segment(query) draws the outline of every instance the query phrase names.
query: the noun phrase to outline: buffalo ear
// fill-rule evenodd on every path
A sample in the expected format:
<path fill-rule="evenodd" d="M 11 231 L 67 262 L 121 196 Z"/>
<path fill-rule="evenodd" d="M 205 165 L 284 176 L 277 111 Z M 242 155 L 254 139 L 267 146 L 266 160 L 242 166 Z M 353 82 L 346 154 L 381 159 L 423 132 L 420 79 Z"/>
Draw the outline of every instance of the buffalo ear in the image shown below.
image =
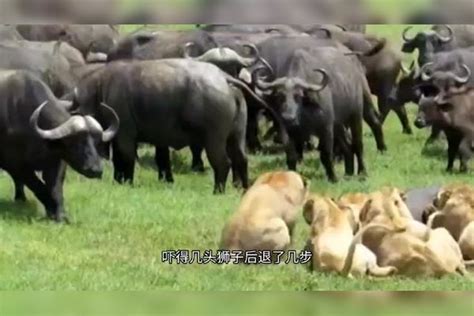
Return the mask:
<path fill-rule="evenodd" d="M 303 98 L 302 100 L 303 104 L 309 107 L 317 109 L 320 109 L 320 104 L 315 100 L 314 95 L 315 92 L 312 92 L 305 89 L 303 92 Z"/>
<path fill-rule="evenodd" d="M 303 216 L 305 220 L 308 225 L 312 225 L 311 224 L 314 218 L 314 201 L 313 199 L 309 199 L 304 205 L 303 210 Z"/>
<path fill-rule="evenodd" d="M 453 109 L 453 105 L 449 103 L 445 103 L 437 105 L 437 107 L 440 111 L 444 112 L 448 112 L 452 110 Z"/>
<path fill-rule="evenodd" d="M 136 37 L 136 41 L 138 45 L 138 46 L 142 46 L 147 44 L 155 39 L 155 37 L 154 35 L 146 34 L 141 34 L 143 35 L 139 35 Z"/>

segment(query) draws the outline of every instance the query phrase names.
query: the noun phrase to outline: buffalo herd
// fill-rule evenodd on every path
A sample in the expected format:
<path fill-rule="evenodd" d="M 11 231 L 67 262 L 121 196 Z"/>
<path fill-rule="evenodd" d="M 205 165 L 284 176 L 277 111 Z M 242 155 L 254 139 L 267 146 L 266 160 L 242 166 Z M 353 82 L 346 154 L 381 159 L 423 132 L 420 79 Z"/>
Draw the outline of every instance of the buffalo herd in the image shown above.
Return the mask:
<path fill-rule="evenodd" d="M 396 113 L 406 134 L 413 133 L 405 107 L 410 101 L 419 104 L 415 127 L 432 127 L 431 141 L 444 132 L 448 142 L 448 171 L 452 171 L 455 158 L 461 158 L 461 171 L 466 172 L 474 137 L 474 25 L 435 25 L 428 31 L 415 32 L 410 26 L 400 36 L 404 41 L 401 53 L 383 38 L 367 34 L 362 25 L 200 25 L 188 30 L 154 30 L 144 27 L 123 35 L 115 25 L 2 25 L 0 29 L 0 145 L 0 167 L 12 177 L 15 185 L 15 200 L 25 200 L 24 186 L 31 190 L 45 207 L 49 219 L 66 222 L 62 192 L 67 164 L 85 177 L 100 178 L 102 174 L 102 159 L 112 156 L 115 180 L 120 183 L 133 183 L 138 144 L 145 143 L 155 146 L 155 159 L 160 180 L 173 182 L 169 149 L 190 148 L 193 156 L 192 169 L 203 170 L 202 154 L 204 150 L 214 173 L 214 193 L 224 193 L 228 175 L 232 171 L 234 185 L 249 188 L 247 151 L 255 152 L 262 149 L 258 123 L 265 118 L 272 126 L 269 131 L 285 150 L 288 169 L 295 171 L 313 135 L 319 139 L 318 151 L 328 179 L 332 182 L 339 181 L 334 166 L 339 155 L 344 162 L 346 176 L 367 175 L 363 138 L 364 121 L 369 126 L 378 150 L 387 151 L 382 125 L 390 110 Z M 409 67 L 402 65 L 403 53 L 418 53 L 416 61 Z"/>

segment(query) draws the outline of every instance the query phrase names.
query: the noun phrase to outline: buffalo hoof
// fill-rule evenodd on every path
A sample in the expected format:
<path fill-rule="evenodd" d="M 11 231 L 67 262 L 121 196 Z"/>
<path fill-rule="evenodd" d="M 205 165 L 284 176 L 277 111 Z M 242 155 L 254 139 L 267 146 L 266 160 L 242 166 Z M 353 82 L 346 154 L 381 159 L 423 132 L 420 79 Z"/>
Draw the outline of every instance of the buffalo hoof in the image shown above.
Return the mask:
<path fill-rule="evenodd" d="M 70 220 L 68 218 L 65 214 L 48 214 L 46 218 L 45 218 L 42 220 L 52 221 L 59 224 L 64 224 L 68 225 L 70 224 Z"/>
<path fill-rule="evenodd" d="M 225 193 L 225 189 L 224 185 L 217 185 L 214 189 L 213 194 L 216 195 L 221 195 Z"/>
<path fill-rule="evenodd" d="M 17 195 L 14 197 L 14 201 L 17 202 L 22 203 L 27 201 L 26 196 L 24 195 Z"/>
<path fill-rule="evenodd" d="M 203 165 L 193 165 L 191 168 L 192 172 L 199 173 L 204 173 L 205 171 L 205 169 Z"/>
<path fill-rule="evenodd" d="M 345 174 L 343 178 L 344 181 L 350 181 L 353 177 L 354 175 Z"/>
<path fill-rule="evenodd" d="M 466 174 L 470 171 L 469 170 L 467 166 L 463 166 L 463 164 L 460 168 L 460 173 L 465 174 Z"/>
<path fill-rule="evenodd" d="M 384 145 L 380 147 L 379 146 L 378 150 L 380 154 L 385 154 L 383 153 L 387 152 L 388 149 L 386 145 Z"/>
<path fill-rule="evenodd" d="M 453 167 L 448 167 L 446 170 L 447 173 L 451 174 L 455 171 L 453 171 Z"/>
<path fill-rule="evenodd" d="M 328 178 L 329 182 L 334 183 L 338 183 L 339 181 L 337 177 L 336 176 L 332 176 Z"/>
<path fill-rule="evenodd" d="M 414 134 L 413 133 L 412 129 L 410 128 L 408 129 L 403 129 L 403 134 L 410 135 Z"/>
<path fill-rule="evenodd" d="M 234 188 L 239 189 L 243 188 L 242 184 L 240 180 L 233 180 L 232 184 Z"/>
<path fill-rule="evenodd" d="M 160 182 L 174 183 L 174 179 L 172 175 L 166 175 L 160 174 L 158 178 Z"/>
<path fill-rule="evenodd" d="M 159 178 L 159 181 L 162 182 L 170 183 L 170 184 L 174 183 L 174 179 L 171 177 L 172 178 L 168 177 L 167 177 L 165 178 Z"/>

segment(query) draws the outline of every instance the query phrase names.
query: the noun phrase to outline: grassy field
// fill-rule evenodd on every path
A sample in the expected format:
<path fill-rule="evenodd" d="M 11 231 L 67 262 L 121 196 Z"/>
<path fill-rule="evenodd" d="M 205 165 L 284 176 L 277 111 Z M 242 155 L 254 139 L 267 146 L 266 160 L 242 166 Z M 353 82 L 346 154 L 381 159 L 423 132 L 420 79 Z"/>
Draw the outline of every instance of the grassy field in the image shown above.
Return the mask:
<path fill-rule="evenodd" d="M 457 277 L 438 279 L 411 280 L 396 278 L 374 281 L 363 279 L 348 280 L 337 276 L 309 272 L 303 265 L 260 266 L 170 265 L 161 263 L 161 251 L 175 249 L 217 249 L 222 228 L 238 204 L 241 193 L 229 185 L 226 195 L 212 196 L 212 173 L 208 166 L 205 174 L 192 174 L 189 167 L 190 157 L 187 149 L 173 154 L 173 162 L 176 184 L 170 185 L 158 182 L 153 163 L 153 152 L 148 146 L 140 149 L 140 158 L 134 187 L 116 185 L 112 178 L 112 168 L 108 164 L 103 181 L 89 181 L 69 170 L 65 187 L 66 206 L 72 225 L 61 225 L 40 221 L 43 214 L 42 207 L 30 193 L 27 204 L 12 203 L 13 186 L 10 180 L 3 172 L 0 177 L 0 289 L 5 290 L 244 290 L 474 290 L 472 281 Z M 427 130 L 416 130 L 413 136 L 402 135 L 400 125 L 394 114 L 390 114 L 385 126 L 386 139 L 390 150 L 383 155 L 376 152 L 374 141 L 369 129 L 365 127 L 365 147 L 369 178 L 365 181 L 355 178 L 334 184 L 328 183 L 315 153 L 307 153 L 304 163 L 299 169 L 304 175 L 312 178 L 312 191 L 328 193 L 336 197 L 345 192 L 358 191 L 368 192 L 387 185 L 408 188 L 461 181 L 474 182 L 471 175 L 446 174 L 443 143 L 423 152 Z M 283 154 L 249 156 L 251 178 L 266 171 L 286 168 Z M 392 38 L 393 46 L 398 47 L 402 26 L 373 26 L 369 31 Z M 296 233 L 295 249 L 302 249 L 308 235 L 308 228 L 301 217 Z M 410 117 L 413 122 L 415 107 L 410 105 Z M 338 173 L 342 175 L 342 166 L 338 166 Z"/>

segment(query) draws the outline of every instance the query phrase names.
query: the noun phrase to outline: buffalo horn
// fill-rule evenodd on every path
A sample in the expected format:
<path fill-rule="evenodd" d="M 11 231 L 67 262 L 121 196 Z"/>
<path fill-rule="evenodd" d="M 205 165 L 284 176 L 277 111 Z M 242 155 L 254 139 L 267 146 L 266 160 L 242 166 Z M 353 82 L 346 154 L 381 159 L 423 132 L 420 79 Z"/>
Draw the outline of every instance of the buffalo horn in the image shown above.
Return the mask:
<path fill-rule="evenodd" d="M 115 111 L 105 103 L 101 103 L 101 105 L 104 109 L 108 111 L 112 117 L 112 121 L 109 127 L 103 132 L 102 137 L 102 141 L 106 143 L 111 141 L 115 136 L 117 133 L 119 129 L 120 121 Z"/>
<path fill-rule="evenodd" d="M 428 71 L 430 67 L 432 67 L 434 63 L 432 62 L 424 64 L 420 71 L 421 73 L 421 77 L 423 81 L 428 81 L 432 79 L 432 75 L 430 75 L 426 72 Z"/>
<path fill-rule="evenodd" d="M 83 131 L 87 131 L 87 125 L 85 119 L 81 116 L 76 115 L 72 116 L 65 122 L 59 126 L 55 128 L 50 130 L 46 130 L 42 129 L 38 126 L 38 122 L 40 114 L 43 108 L 47 105 L 48 101 L 46 101 L 36 109 L 31 116 L 30 121 L 31 126 L 35 129 L 36 132 L 41 138 L 49 140 L 56 140 L 64 138 L 71 135 L 76 134 Z"/>
<path fill-rule="evenodd" d="M 414 38 L 410 38 L 407 36 L 408 32 L 413 28 L 410 26 L 406 28 L 405 28 L 402 34 L 402 37 L 405 42 L 410 42 L 414 40 Z"/>
<path fill-rule="evenodd" d="M 471 71 L 469 67 L 467 65 L 463 64 L 462 67 L 465 71 L 466 75 L 463 77 L 459 77 L 461 76 L 454 75 L 454 79 L 459 83 L 461 84 L 465 84 L 470 80 L 471 76 Z"/>

